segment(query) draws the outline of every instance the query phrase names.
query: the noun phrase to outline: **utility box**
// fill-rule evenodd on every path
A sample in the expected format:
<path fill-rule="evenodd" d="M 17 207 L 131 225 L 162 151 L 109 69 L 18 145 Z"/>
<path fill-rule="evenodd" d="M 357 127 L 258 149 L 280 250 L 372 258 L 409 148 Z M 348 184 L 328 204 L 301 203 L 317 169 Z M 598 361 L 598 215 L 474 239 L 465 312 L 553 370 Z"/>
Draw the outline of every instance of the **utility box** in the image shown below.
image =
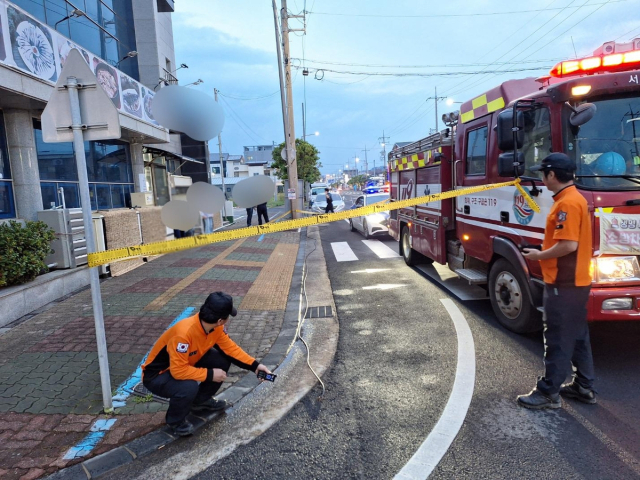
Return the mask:
<path fill-rule="evenodd" d="M 152 192 L 137 192 L 130 194 L 130 205 L 127 205 L 131 208 L 136 207 L 145 207 L 154 206 L 154 200 Z"/>
<path fill-rule="evenodd" d="M 225 200 L 225 207 L 226 217 L 223 219 L 229 222 L 233 222 L 234 220 L 234 214 L 233 201 L 231 201 L 227 200 L 226 202 Z"/>
<path fill-rule="evenodd" d="M 54 230 L 56 237 L 51 243 L 52 253 L 46 257 L 45 262 L 48 265 L 55 264 L 55 268 L 62 269 L 73 268 L 87 263 L 87 252 L 85 234 L 85 228 L 83 218 L 82 209 L 77 208 L 75 209 L 58 209 L 39 211 L 37 214 L 39 220 L 45 223 Z"/>

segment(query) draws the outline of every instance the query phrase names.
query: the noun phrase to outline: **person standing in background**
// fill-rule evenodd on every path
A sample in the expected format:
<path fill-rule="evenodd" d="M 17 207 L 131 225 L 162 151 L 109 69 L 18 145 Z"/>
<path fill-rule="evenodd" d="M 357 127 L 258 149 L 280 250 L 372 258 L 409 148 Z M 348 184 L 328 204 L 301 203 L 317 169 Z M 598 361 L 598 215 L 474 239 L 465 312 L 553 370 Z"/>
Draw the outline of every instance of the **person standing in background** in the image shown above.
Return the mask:
<path fill-rule="evenodd" d="M 262 225 L 262 221 L 264 218 L 264 222 L 267 223 L 269 222 L 269 218 L 267 208 L 267 202 L 260 204 L 255 208 L 257 209 L 258 219 L 259 225 Z"/>
<path fill-rule="evenodd" d="M 253 213 L 253 209 L 256 207 L 249 207 L 251 208 L 246 208 L 247 220 L 247 226 L 251 226 Z"/>
<path fill-rule="evenodd" d="M 328 212 L 334 213 L 333 199 L 330 192 L 329 188 L 325 188 L 325 194 L 326 202 L 325 213 L 330 213 Z"/>

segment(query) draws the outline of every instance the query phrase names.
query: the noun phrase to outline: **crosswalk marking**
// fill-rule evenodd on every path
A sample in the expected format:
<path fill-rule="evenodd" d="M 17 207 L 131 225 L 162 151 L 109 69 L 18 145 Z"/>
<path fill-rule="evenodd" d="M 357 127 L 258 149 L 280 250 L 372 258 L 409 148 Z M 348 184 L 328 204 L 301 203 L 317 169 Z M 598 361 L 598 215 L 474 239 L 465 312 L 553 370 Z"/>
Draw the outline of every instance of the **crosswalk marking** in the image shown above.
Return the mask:
<path fill-rule="evenodd" d="M 395 258 L 400 256 L 399 254 L 383 243 L 378 240 L 362 240 L 363 243 L 370 249 L 380 258 Z"/>
<path fill-rule="evenodd" d="M 349 246 L 347 242 L 332 242 L 331 245 L 334 254 L 338 262 L 349 261 L 357 261 L 358 258 Z"/>

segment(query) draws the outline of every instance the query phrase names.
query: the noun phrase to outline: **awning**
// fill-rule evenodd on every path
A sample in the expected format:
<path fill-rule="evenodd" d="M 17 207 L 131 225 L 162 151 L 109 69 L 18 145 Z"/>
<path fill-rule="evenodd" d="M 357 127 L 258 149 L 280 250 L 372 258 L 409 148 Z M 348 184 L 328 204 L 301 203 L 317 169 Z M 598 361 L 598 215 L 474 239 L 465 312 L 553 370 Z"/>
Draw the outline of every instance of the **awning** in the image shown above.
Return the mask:
<path fill-rule="evenodd" d="M 143 148 L 143 152 L 152 154 L 157 156 L 161 156 L 176 160 L 183 162 L 187 161 L 192 162 L 199 164 L 204 164 L 204 161 L 198 160 L 191 157 L 185 156 L 181 154 L 177 154 L 173 152 L 166 151 L 158 148 L 145 146 Z"/>

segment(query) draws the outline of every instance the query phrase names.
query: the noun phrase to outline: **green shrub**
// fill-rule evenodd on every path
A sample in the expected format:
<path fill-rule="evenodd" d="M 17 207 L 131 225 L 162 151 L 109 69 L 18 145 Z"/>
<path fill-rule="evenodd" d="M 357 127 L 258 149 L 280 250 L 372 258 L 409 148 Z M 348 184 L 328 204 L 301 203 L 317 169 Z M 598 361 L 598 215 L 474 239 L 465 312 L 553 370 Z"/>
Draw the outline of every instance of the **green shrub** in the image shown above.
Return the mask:
<path fill-rule="evenodd" d="M 26 222 L 25 226 L 15 220 L 0 225 L 0 287 L 25 283 L 33 280 L 47 268 L 44 260 L 51 250 L 50 243 L 55 237 L 54 232 L 43 222 Z"/>

